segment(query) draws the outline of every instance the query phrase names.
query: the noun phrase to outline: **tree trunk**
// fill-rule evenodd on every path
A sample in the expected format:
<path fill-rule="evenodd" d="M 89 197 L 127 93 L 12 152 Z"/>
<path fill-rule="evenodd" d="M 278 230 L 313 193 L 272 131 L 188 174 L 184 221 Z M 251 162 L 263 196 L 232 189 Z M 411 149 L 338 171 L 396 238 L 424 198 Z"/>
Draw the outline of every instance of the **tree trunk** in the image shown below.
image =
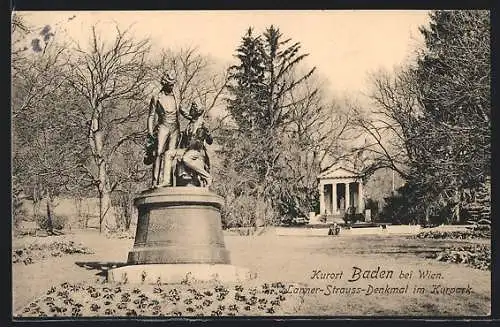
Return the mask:
<path fill-rule="evenodd" d="M 111 231 L 116 230 L 117 226 L 115 218 L 111 212 L 111 201 L 110 194 L 109 190 L 106 189 L 99 193 L 99 212 L 100 222 L 99 231 L 102 232 L 103 226 L 106 231 Z"/>
<path fill-rule="evenodd" d="M 79 226 L 80 228 L 84 228 L 84 218 L 83 214 L 82 203 L 83 201 L 81 197 L 77 196 L 75 199 L 75 206 L 77 213 Z"/>
<path fill-rule="evenodd" d="M 101 160 L 98 166 L 99 168 L 99 206 L 99 216 L 100 226 L 99 231 L 102 232 L 103 225 L 106 231 L 114 231 L 117 227 L 116 218 L 111 211 L 111 193 L 108 186 L 107 181 L 107 174 L 105 160 Z"/>
<path fill-rule="evenodd" d="M 425 221 L 428 226 L 430 223 L 430 208 L 428 205 L 425 209 Z"/>
<path fill-rule="evenodd" d="M 133 213 L 132 206 L 132 194 L 128 192 L 127 197 L 126 209 L 125 218 L 126 218 L 125 225 L 125 230 L 129 232 L 130 228 L 132 217 L 132 211 Z"/>
<path fill-rule="evenodd" d="M 53 235 L 54 234 L 53 229 L 52 212 L 51 203 L 51 199 L 50 195 L 47 195 L 46 200 L 46 204 L 47 222 L 47 233 L 48 231 L 49 235 Z"/>
<path fill-rule="evenodd" d="M 90 215 L 87 211 L 84 215 L 84 229 L 87 229 L 88 227 L 88 223 L 90 219 L 91 216 Z"/>
<path fill-rule="evenodd" d="M 98 169 L 98 175 L 97 179 L 98 183 L 99 205 L 99 231 L 102 232 L 103 223 L 107 231 L 116 229 L 116 221 L 110 211 L 111 207 L 110 192 L 107 176 L 106 161 L 104 157 L 104 135 L 101 129 L 102 107 L 97 101 L 93 101 L 94 105 L 94 110 L 89 131 L 89 139 L 93 157 Z"/>
<path fill-rule="evenodd" d="M 38 219 L 40 207 L 40 200 L 39 195 L 37 191 L 37 187 L 36 185 L 33 189 L 33 215 L 34 221 L 37 221 Z"/>

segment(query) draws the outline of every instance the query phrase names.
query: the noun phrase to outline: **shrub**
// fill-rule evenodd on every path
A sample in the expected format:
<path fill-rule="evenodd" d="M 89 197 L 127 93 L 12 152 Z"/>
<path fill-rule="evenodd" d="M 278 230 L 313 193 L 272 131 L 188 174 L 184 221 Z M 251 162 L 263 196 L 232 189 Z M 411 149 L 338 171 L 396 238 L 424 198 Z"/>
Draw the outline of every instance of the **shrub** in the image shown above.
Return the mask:
<path fill-rule="evenodd" d="M 270 204 L 264 200 L 245 194 L 241 194 L 225 204 L 222 209 L 222 222 L 223 228 L 246 227 L 254 227 L 259 219 L 264 222 L 264 225 L 271 225 L 276 218 L 277 214 Z"/>
<path fill-rule="evenodd" d="M 452 206 L 439 202 L 435 199 L 429 199 L 429 193 L 418 185 L 409 182 L 398 189 L 390 196 L 385 199 L 385 205 L 380 216 L 382 221 L 389 222 L 396 224 L 432 224 L 437 225 L 449 222 L 452 215 Z M 426 221 L 426 211 L 428 214 L 429 221 Z"/>
<path fill-rule="evenodd" d="M 54 242 L 38 244 L 37 242 L 24 247 L 13 249 L 12 254 L 12 263 L 23 263 L 27 265 L 50 256 L 57 257 L 64 255 L 79 254 L 90 254 L 94 253 L 92 250 L 80 244 L 76 244 L 72 241 L 64 240 L 54 241 Z"/>
<path fill-rule="evenodd" d="M 465 264 L 474 268 L 482 270 L 491 270 L 491 247 L 488 245 L 484 245 L 477 244 L 473 245 L 454 247 L 433 255 L 434 258 L 439 261 L 453 263 L 461 264 Z"/>
<path fill-rule="evenodd" d="M 25 221 L 25 217 L 24 214 L 20 213 L 13 213 L 12 217 L 13 227 L 16 232 L 17 232 L 19 228 L 22 221 Z"/>
<path fill-rule="evenodd" d="M 379 202 L 370 198 L 366 200 L 365 209 L 370 209 L 371 211 L 371 220 L 375 222 L 379 220 Z"/>
<path fill-rule="evenodd" d="M 415 238 L 424 239 L 469 239 L 486 238 L 490 238 L 491 234 L 490 230 L 468 230 L 466 231 L 427 231 L 421 232 L 414 236 Z"/>
<path fill-rule="evenodd" d="M 26 214 L 26 210 L 21 199 L 21 190 L 18 188 L 14 187 L 13 189 L 12 200 L 12 210 L 13 226 L 16 230 L 18 228 L 20 223 L 25 219 Z"/>
<path fill-rule="evenodd" d="M 67 222 L 69 221 L 68 217 L 60 215 L 52 215 L 51 219 L 52 221 L 52 229 L 55 230 L 61 230 L 65 227 Z M 50 230 L 50 226 L 48 217 L 44 215 L 42 216 L 38 216 L 37 219 L 38 226 L 43 230 Z"/>
<path fill-rule="evenodd" d="M 380 215 L 382 221 L 389 222 L 396 224 L 407 224 L 411 222 L 419 221 L 419 213 L 421 217 L 421 212 L 423 212 L 423 208 L 419 207 L 413 200 L 411 194 L 411 190 L 409 187 L 403 186 L 395 193 L 389 197 L 385 199 L 385 205 Z"/>
<path fill-rule="evenodd" d="M 346 211 L 345 215 L 344 213 L 344 218 L 343 218 L 346 223 L 354 223 L 360 221 L 364 221 L 364 214 L 360 213 L 355 213 L 351 211 L 355 208 L 350 208 L 351 210 Z"/>

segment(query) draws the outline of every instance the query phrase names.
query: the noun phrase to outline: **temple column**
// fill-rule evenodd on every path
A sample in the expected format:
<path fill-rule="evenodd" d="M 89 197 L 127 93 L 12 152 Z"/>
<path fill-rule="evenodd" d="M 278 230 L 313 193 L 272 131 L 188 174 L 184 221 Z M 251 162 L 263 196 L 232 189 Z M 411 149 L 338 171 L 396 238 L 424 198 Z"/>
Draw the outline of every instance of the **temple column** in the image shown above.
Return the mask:
<path fill-rule="evenodd" d="M 349 183 L 345 183 L 345 210 L 347 211 L 350 206 L 351 206 L 350 199 L 350 187 Z"/>
<path fill-rule="evenodd" d="M 332 183 L 332 214 L 336 214 L 338 210 L 337 202 L 337 183 Z"/>
<path fill-rule="evenodd" d="M 325 184 L 321 183 L 319 185 L 319 196 L 320 206 L 320 210 L 319 214 L 323 214 L 325 213 L 325 209 L 324 192 L 324 185 Z"/>
<path fill-rule="evenodd" d="M 364 203 L 363 188 L 363 184 L 364 183 L 360 182 L 358 184 L 358 203 L 359 213 L 363 213 L 364 211 Z"/>

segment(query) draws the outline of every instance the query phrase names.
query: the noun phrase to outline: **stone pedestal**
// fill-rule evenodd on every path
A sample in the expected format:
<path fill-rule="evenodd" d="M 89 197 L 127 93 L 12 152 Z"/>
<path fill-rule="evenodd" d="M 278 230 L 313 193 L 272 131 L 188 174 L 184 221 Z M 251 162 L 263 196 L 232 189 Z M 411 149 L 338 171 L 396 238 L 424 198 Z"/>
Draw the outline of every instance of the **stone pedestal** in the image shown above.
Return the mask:
<path fill-rule="evenodd" d="M 227 264 L 149 264 L 145 265 L 134 265 L 126 266 L 110 270 L 108 274 L 108 281 L 113 282 L 120 282 L 132 284 L 154 284 L 158 283 L 177 284 L 185 282 L 207 282 L 211 281 L 230 282 L 241 282 L 256 278 L 255 274 L 252 275 L 248 269 Z"/>
<path fill-rule="evenodd" d="M 138 221 L 134 245 L 128 256 L 127 265 L 108 271 L 108 281 L 137 284 L 148 283 L 182 283 L 189 280 L 196 281 L 205 281 L 216 280 L 230 282 L 241 281 L 256 278 L 248 269 L 231 265 L 229 253 L 226 249 L 222 231 L 220 209 L 223 202 L 222 198 L 205 188 L 195 187 L 170 187 L 144 191 L 135 200 L 135 204 L 138 210 Z"/>
<path fill-rule="evenodd" d="M 151 264 L 230 264 L 229 253 L 225 247 L 221 223 L 220 209 L 223 202 L 222 198 L 205 188 L 195 187 L 169 187 L 145 191 L 134 200 L 139 214 L 134 246 L 128 256 L 128 265 Z"/>

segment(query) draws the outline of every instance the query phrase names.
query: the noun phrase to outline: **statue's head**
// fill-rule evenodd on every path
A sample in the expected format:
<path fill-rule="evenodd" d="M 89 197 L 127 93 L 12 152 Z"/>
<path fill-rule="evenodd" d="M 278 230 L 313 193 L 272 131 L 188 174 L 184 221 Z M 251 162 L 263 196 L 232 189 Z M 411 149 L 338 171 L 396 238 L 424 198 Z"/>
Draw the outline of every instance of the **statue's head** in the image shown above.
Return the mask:
<path fill-rule="evenodd" d="M 161 90 L 167 93 L 171 93 L 175 84 L 176 80 L 174 74 L 170 72 L 169 72 L 162 75 L 160 82 L 162 88 Z"/>
<path fill-rule="evenodd" d="M 194 120 L 198 119 L 200 117 L 204 114 L 204 110 L 203 109 L 198 107 L 198 106 L 194 101 L 191 105 L 189 114 L 193 119 Z"/>

